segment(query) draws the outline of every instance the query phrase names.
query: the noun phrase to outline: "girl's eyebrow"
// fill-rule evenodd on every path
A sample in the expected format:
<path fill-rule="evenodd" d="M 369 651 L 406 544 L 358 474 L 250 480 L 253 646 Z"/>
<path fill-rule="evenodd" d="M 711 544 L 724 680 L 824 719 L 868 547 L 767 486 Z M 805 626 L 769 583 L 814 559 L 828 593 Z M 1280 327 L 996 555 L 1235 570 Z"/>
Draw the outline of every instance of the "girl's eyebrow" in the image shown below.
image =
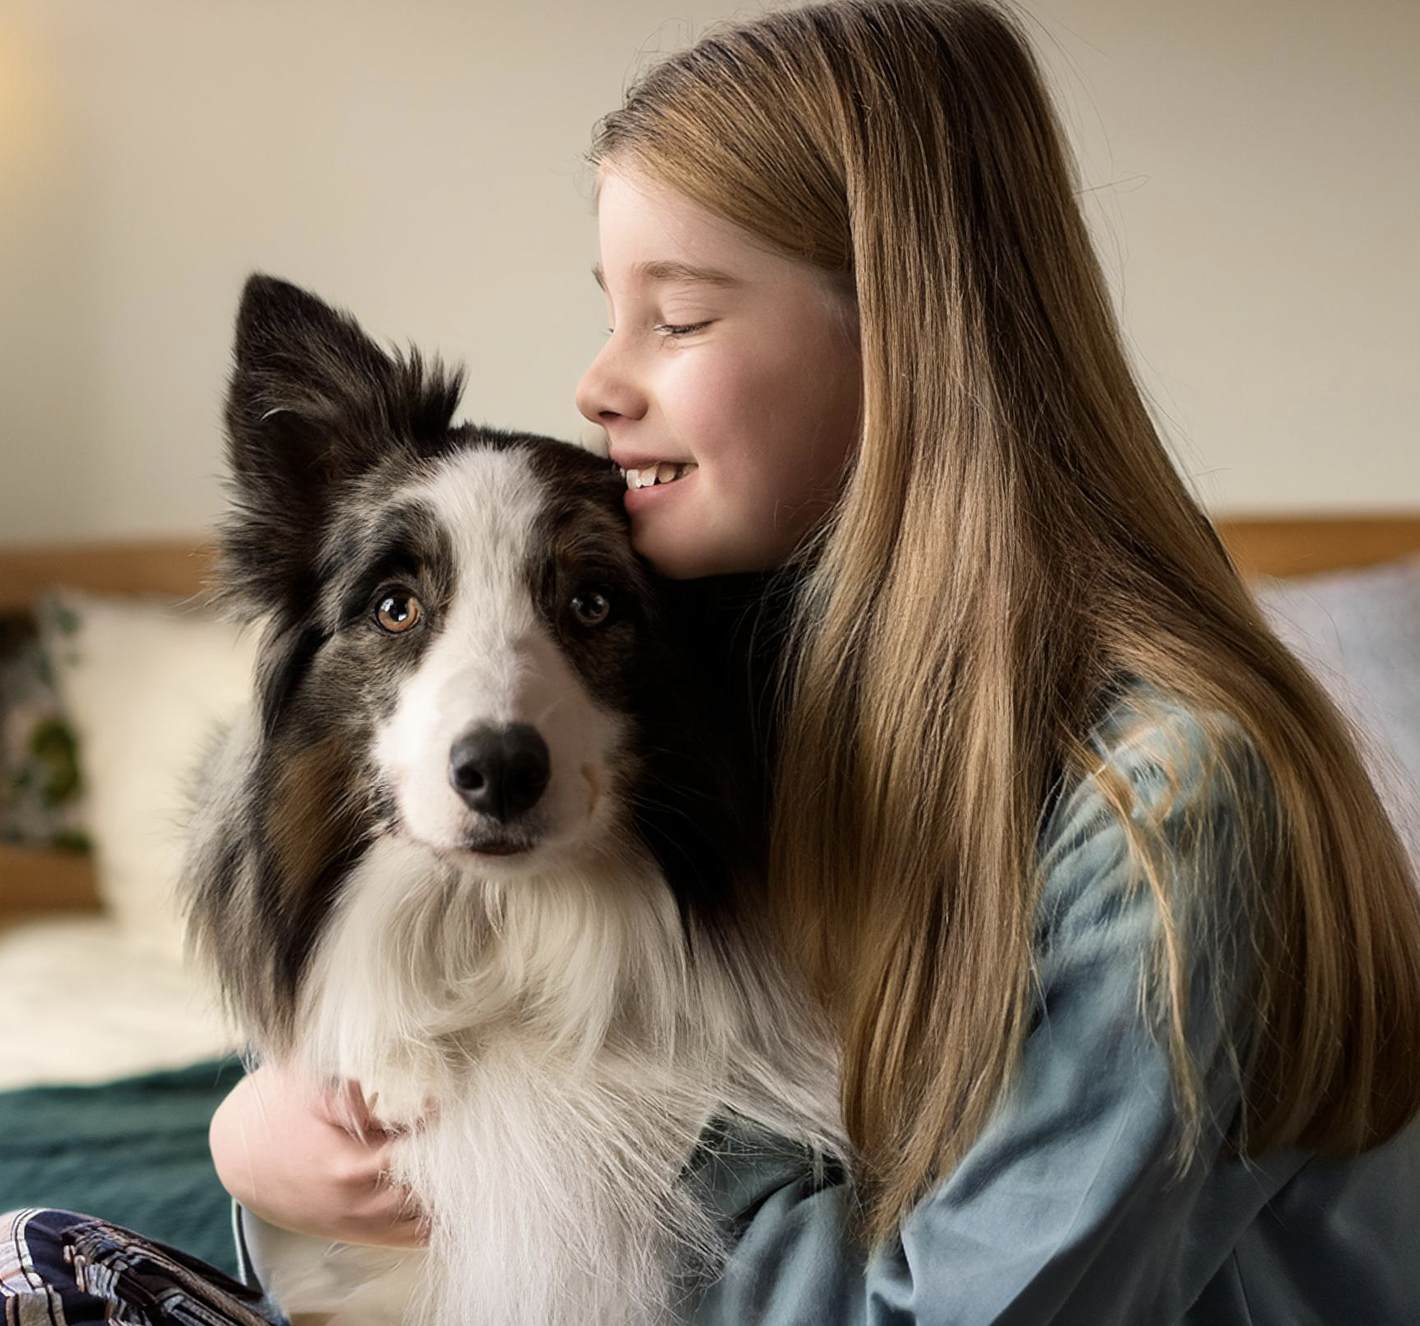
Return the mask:
<path fill-rule="evenodd" d="M 632 275 L 653 282 L 677 282 L 706 285 L 724 288 L 734 288 L 744 285 L 740 279 L 727 273 L 674 260 L 651 260 L 633 264 Z M 595 263 L 591 270 L 598 285 L 605 294 L 604 269 L 600 263 Z"/>

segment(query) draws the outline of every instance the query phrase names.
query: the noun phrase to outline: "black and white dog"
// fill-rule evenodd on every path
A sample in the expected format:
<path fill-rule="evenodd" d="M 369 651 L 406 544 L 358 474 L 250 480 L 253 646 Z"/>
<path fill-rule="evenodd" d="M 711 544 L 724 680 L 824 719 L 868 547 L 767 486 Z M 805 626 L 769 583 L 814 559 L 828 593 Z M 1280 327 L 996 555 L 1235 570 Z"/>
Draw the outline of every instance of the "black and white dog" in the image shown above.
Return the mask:
<path fill-rule="evenodd" d="M 813 1156 L 843 1152 L 830 1037 L 783 975 L 783 963 L 756 918 L 763 840 L 761 753 L 752 737 L 753 650 L 742 650 L 722 586 L 662 581 L 630 550 L 621 498 L 626 481 L 606 459 L 550 439 L 452 423 L 462 375 L 376 346 L 349 317 L 286 282 L 255 275 L 243 291 L 226 415 L 233 504 L 222 532 L 218 598 L 262 629 L 252 709 L 211 751 L 196 798 L 186 881 L 191 948 L 213 972 L 256 1057 L 280 1060 L 315 1081 L 357 1080 L 381 1121 L 406 1124 L 394 1179 L 410 1186 L 433 1223 L 428 1252 L 331 1246 L 247 1221 L 267 1286 L 289 1313 L 414 1326 L 628 1326 L 669 1320 L 688 1278 L 714 1273 L 722 1236 L 685 1184 L 685 1167 L 706 1124 L 724 1114 L 798 1142 Z"/>

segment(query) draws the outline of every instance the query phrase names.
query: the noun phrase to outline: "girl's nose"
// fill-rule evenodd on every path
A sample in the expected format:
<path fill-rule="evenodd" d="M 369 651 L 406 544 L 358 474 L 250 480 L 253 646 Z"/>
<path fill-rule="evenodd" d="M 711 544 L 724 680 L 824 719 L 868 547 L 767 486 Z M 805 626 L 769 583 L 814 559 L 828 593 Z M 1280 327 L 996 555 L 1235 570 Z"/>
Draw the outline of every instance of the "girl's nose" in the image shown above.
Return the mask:
<path fill-rule="evenodd" d="M 645 393 L 637 387 L 632 377 L 619 363 L 609 342 L 588 367 L 577 385 L 574 396 L 577 408 L 589 421 L 605 426 L 609 420 L 620 416 L 637 417 L 645 411 Z"/>

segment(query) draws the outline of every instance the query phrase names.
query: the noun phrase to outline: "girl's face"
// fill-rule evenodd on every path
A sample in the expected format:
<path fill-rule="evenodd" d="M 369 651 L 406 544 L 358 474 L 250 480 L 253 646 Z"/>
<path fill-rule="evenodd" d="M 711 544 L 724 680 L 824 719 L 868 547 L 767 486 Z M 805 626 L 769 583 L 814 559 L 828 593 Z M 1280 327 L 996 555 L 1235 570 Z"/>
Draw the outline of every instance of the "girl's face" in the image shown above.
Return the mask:
<path fill-rule="evenodd" d="M 745 233 L 630 167 L 603 168 L 599 196 L 600 265 L 595 274 L 607 297 L 610 337 L 576 387 L 580 413 L 606 429 L 612 458 L 626 470 L 685 474 L 662 486 L 629 487 L 625 498 L 633 545 L 660 573 L 676 578 L 771 568 L 781 562 L 836 497 L 845 460 L 858 439 L 861 377 L 852 301 L 832 290 L 822 272 L 763 249 Z"/>

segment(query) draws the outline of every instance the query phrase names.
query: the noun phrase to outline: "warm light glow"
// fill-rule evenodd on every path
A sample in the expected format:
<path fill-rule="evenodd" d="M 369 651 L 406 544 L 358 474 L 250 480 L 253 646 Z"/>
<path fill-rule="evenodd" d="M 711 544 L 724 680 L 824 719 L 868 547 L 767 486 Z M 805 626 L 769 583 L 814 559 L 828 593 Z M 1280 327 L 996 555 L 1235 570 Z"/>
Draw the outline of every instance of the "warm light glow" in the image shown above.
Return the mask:
<path fill-rule="evenodd" d="M 13 187 L 28 165 L 32 164 L 40 147 L 42 110 L 44 99 L 42 85 L 37 73 L 40 66 L 38 37 L 34 32 L 22 29 L 18 20 L 11 15 L 0 19 L 0 183 L 7 187 Z"/>

